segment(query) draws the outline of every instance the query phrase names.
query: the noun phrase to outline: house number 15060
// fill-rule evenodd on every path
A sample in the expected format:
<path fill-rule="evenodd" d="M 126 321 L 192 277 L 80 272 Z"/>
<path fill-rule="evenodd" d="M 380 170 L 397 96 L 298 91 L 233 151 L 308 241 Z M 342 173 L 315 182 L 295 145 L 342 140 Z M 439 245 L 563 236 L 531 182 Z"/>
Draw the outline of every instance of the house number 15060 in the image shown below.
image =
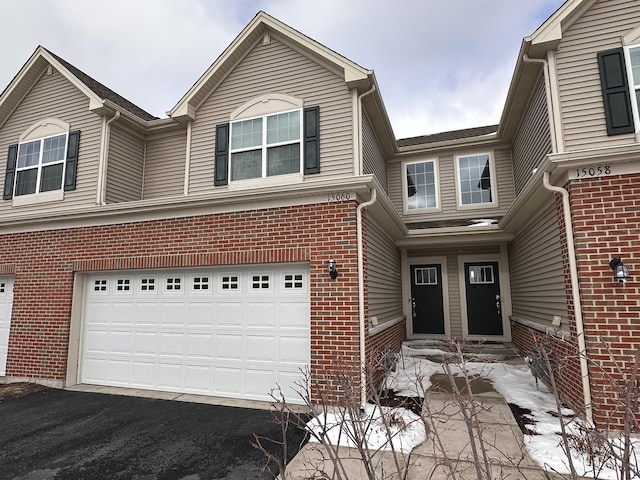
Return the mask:
<path fill-rule="evenodd" d="M 350 199 L 350 193 L 348 192 L 338 192 L 336 193 L 329 193 L 327 197 L 329 202 L 334 202 L 348 200 Z"/>
<path fill-rule="evenodd" d="M 612 173 L 610 165 L 599 165 L 601 166 L 585 167 L 581 167 L 576 169 L 576 178 L 593 177 L 597 177 L 605 175 L 611 175 Z"/>

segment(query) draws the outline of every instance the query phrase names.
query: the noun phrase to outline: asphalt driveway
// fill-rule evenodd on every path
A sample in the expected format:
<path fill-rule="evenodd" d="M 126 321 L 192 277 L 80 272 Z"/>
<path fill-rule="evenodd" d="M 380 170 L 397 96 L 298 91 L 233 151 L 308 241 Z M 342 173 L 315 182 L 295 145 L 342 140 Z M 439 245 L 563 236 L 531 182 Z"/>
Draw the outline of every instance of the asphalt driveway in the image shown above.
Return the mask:
<path fill-rule="evenodd" d="M 0 480 L 101 480 L 198 480 L 221 479 L 237 480 L 274 478 L 269 474 L 260 472 L 266 457 L 251 445 L 254 433 L 276 439 L 280 438 L 280 426 L 273 422 L 269 411 L 141 398 L 50 389 L 15 399 L 0 402 Z M 302 433 L 296 428 L 289 428 L 288 443 L 292 455 L 296 452 L 302 439 Z"/>

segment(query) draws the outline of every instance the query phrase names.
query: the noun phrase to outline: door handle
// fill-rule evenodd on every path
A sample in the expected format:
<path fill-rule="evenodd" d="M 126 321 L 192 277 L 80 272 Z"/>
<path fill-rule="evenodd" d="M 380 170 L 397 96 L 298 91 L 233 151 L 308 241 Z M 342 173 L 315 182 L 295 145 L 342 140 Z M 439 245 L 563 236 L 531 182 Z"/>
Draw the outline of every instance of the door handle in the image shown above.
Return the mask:
<path fill-rule="evenodd" d="M 417 317 L 416 312 L 416 305 L 415 298 L 412 298 L 412 317 L 415 318 Z"/>

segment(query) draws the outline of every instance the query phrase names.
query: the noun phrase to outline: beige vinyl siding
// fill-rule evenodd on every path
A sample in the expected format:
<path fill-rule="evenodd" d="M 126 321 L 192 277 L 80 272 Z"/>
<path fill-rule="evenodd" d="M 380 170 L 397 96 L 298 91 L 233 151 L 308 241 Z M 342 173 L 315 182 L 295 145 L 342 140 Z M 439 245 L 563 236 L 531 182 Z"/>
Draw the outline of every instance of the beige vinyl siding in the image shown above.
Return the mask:
<path fill-rule="evenodd" d="M 380 226 L 370 219 L 366 221 L 366 244 L 367 274 L 366 283 L 368 290 L 368 314 L 369 318 L 376 316 L 380 324 L 402 316 L 402 296 L 401 263 L 400 252 L 393 241 Z"/>
<path fill-rule="evenodd" d="M 509 148 L 499 148 L 494 150 L 457 151 L 453 153 L 442 153 L 436 156 L 427 153 L 415 157 L 402 160 L 411 161 L 437 159 L 440 202 L 440 211 L 421 210 L 405 214 L 403 212 L 403 195 L 402 176 L 404 175 L 403 162 L 395 161 L 389 165 L 389 195 L 397 211 L 406 223 L 451 219 L 496 217 L 504 214 L 513 202 L 515 195 L 511 157 L 511 152 Z M 461 208 L 457 207 L 456 162 L 456 157 L 462 155 L 493 152 L 497 182 L 497 205 L 492 205 L 485 208 Z"/>
<path fill-rule="evenodd" d="M 519 194 L 531 177 L 533 172 L 552 150 L 548 112 L 543 76 L 541 75 L 537 83 L 522 122 L 515 137 L 512 148 L 515 192 Z"/>
<path fill-rule="evenodd" d="M 320 145 L 321 173 L 308 176 L 309 180 L 353 175 L 352 97 L 342 78 L 280 41 L 276 34 L 272 34 L 270 44 L 264 45 L 260 40 L 196 111 L 197 119 L 193 122 L 190 179 L 190 194 L 213 191 L 213 159 L 216 124 L 228 123 L 231 112 L 255 97 L 269 93 L 280 93 L 303 99 L 305 106 L 320 106 Z M 218 187 L 222 195 L 226 187 Z"/>
<path fill-rule="evenodd" d="M 114 124 L 110 129 L 109 149 L 106 176 L 106 192 L 105 197 L 107 203 L 115 203 L 139 200 L 142 198 L 142 188 L 144 153 L 144 139 L 126 129 Z"/>
<path fill-rule="evenodd" d="M 640 3 L 636 0 L 599 0 L 564 33 L 557 52 L 557 72 L 565 147 L 567 151 L 626 144 L 635 142 L 635 136 L 631 134 L 608 136 L 606 130 L 604 111 L 597 60 L 597 52 L 622 46 L 621 37 L 640 25 Z"/>
<path fill-rule="evenodd" d="M 378 142 L 372 127 L 366 115 L 363 115 L 363 130 L 363 175 L 374 174 L 386 191 L 388 187 L 386 160 Z"/>
<path fill-rule="evenodd" d="M 448 303 L 449 311 L 450 333 L 450 337 L 461 339 L 463 336 L 461 303 L 462 301 L 459 276 L 463 274 L 459 269 L 458 255 L 500 255 L 500 249 L 499 245 L 480 245 L 476 246 L 468 246 L 457 248 L 453 254 L 451 247 L 442 247 L 419 249 L 408 251 L 408 260 L 409 264 L 419 263 L 418 257 L 446 257 L 446 264 L 442 267 L 446 269 L 448 281 L 447 284 L 449 294 L 449 298 L 445 298 L 443 302 Z"/>
<path fill-rule="evenodd" d="M 86 205 L 95 205 L 97 187 L 96 183 L 99 157 L 102 119 L 88 110 L 88 98 L 54 68 L 49 76 L 45 71 L 44 73 L 0 129 L 0 170 L 3 174 L 2 179 L 4 183 L 8 146 L 17 143 L 21 134 L 38 121 L 48 117 L 57 118 L 70 124 L 70 130 L 81 130 L 78 161 L 76 190 L 65 192 L 63 201 L 43 203 L 28 206 L 12 207 L 12 200 L 0 200 L 0 216 L 12 214 L 23 214 L 47 211 L 51 212 L 68 208 Z"/>
<path fill-rule="evenodd" d="M 554 314 L 563 317 L 565 328 L 568 318 L 560 236 L 555 201 L 550 200 L 546 207 L 518 234 L 508 248 L 511 282 L 512 316 L 549 325 Z"/>
<path fill-rule="evenodd" d="M 144 197 L 146 199 L 182 195 L 184 191 L 184 181 L 186 154 L 186 132 L 148 139 L 146 149 Z"/>

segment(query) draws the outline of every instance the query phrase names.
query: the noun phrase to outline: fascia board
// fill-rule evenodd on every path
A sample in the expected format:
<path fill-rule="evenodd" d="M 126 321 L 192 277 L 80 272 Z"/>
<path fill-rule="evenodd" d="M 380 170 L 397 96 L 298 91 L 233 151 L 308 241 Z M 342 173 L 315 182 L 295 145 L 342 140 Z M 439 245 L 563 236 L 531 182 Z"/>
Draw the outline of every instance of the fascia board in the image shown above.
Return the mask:
<path fill-rule="evenodd" d="M 0 234 L 27 231 L 47 230 L 83 226 L 125 223 L 199 215 L 224 211 L 242 211 L 248 209 L 263 208 L 271 202 L 281 201 L 291 203 L 295 198 L 302 199 L 314 196 L 321 196 L 326 202 L 326 195 L 337 190 L 353 192 L 368 199 L 369 192 L 375 185 L 372 175 L 324 180 L 292 185 L 233 191 L 225 190 L 221 193 L 212 193 L 188 196 L 179 196 L 102 205 L 94 205 L 72 208 L 55 212 L 45 212 L 3 216 L 0 220 Z"/>
<path fill-rule="evenodd" d="M 74 75 L 70 72 L 51 55 L 45 49 L 41 49 L 40 55 L 45 59 L 68 80 L 85 95 L 89 98 L 89 109 L 97 108 L 102 104 L 103 100 L 90 89 L 87 85 L 82 82 Z"/>

